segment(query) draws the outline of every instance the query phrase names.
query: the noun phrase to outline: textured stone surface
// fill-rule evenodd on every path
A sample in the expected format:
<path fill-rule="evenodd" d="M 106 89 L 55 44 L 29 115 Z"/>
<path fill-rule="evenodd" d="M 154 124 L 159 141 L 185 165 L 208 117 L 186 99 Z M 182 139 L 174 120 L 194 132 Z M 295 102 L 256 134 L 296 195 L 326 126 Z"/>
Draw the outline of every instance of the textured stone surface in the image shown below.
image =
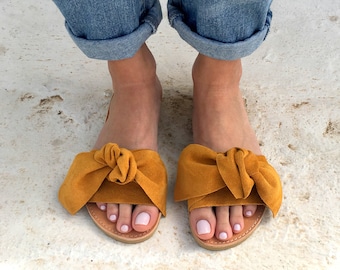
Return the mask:
<path fill-rule="evenodd" d="M 182 41 L 164 18 L 157 34 L 147 41 L 158 62 L 158 73 L 164 88 L 164 97 L 160 129 L 160 152 L 168 168 L 169 180 L 168 215 L 161 223 L 153 238 L 144 243 L 131 246 L 115 242 L 102 233 L 83 210 L 75 216 L 70 216 L 57 202 L 57 191 L 75 154 L 90 149 L 104 120 L 112 91 L 106 63 L 85 58 L 72 42 L 63 27 L 63 19 L 52 1 L 41 0 L 13 1 L 0 1 L 0 184 L 0 269 L 335 269 L 340 260 L 340 178 L 340 80 L 340 2 L 336 0 L 273 1 L 274 18 L 270 34 L 262 47 L 251 56 L 244 59 L 244 72 L 242 87 L 251 121 L 256 131 L 264 153 L 283 178 L 284 202 L 277 218 L 273 220 L 268 212 L 262 224 L 253 236 L 238 247 L 222 252 L 211 252 L 198 247 L 190 235 L 185 204 L 174 204 L 172 197 L 176 171 L 176 163 L 180 152 L 191 140 L 191 64 L 197 53 Z"/>

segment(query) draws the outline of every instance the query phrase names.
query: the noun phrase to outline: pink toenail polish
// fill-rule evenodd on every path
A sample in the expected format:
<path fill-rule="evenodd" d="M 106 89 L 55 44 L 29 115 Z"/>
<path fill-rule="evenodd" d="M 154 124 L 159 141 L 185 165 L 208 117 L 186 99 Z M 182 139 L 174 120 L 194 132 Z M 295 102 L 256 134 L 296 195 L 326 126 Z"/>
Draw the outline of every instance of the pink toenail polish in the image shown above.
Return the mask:
<path fill-rule="evenodd" d="M 144 212 L 141 212 L 141 213 L 137 215 L 135 222 L 136 225 L 148 225 L 150 221 L 151 218 L 149 214 Z"/>
<path fill-rule="evenodd" d="M 245 216 L 247 217 L 251 217 L 252 215 L 252 211 L 246 211 Z"/>
<path fill-rule="evenodd" d="M 206 220 L 202 220 L 198 221 L 196 225 L 197 229 L 197 233 L 200 235 L 205 234 L 209 234 L 211 232 L 211 228 L 209 222 Z"/>
<path fill-rule="evenodd" d="M 104 211 L 106 210 L 106 206 L 105 205 L 101 205 L 100 208 L 103 212 Z"/>
<path fill-rule="evenodd" d="M 125 233 L 128 232 L 129 228 L 127 225 L 122 225 L 121 228 L 121 232 Z"/>
<path fill-rule="evenodd" d="M 117 220 L 117 216 L 115 215 L 110 215 L 109 218 L 110 221 L 115 222 Z"/>
<path fill-rule="evenodd" d="M 225 240 L 229 237 L 228 236 L 226 232 L 221 232 L 219 235 L 219 239 L 224 240 Z"/>
<path fill-rule="evenodd" d="M 239 224 L 235 224 L 233 228 L 235 232 L 236 231 L 240 231 L 241 229 L 241 225 Z"/>

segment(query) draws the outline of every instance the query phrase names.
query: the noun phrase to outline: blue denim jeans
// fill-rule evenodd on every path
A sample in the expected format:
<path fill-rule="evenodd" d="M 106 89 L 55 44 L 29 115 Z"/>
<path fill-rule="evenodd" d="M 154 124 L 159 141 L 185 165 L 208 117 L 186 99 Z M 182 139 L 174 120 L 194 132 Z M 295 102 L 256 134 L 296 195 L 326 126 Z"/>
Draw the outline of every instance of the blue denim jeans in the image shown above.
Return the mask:
<path fill-rule="evenodd" d="M 213 58 L 227 60 L 235 60 L 249 55 L 257 49 L 264 40 L 269 30 L 272 14 L 270 10 L 271 0 L 168 0 L 168 15 L 171 26 L 175 28 L 182 38 L 199 52 Z M 162 19 L 162 13 L 159 0 L 53 0 L 64 16 L 67 30 L 78 47 L 90 58 L 106 60 L 117 60 L 132 57 L 147 39 L 151 35 L 156 32 L 158 26 Z"/>

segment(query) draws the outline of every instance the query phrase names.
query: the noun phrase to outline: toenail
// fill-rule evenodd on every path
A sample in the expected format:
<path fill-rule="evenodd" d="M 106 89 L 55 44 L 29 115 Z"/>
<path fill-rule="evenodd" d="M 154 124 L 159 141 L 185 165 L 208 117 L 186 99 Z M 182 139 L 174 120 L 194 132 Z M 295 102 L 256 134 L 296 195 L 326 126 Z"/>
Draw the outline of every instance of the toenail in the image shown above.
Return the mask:
<path fill-rule="evenodd" d="M 226 232 L 221 232 L 219 235 L 219 239 L 224 240 L 225 240 L 229 237 L 228 236 Z"/>
<path fill-rule="evenodd" d="M 235 232 L 236 231 L 240 231 L 241 229 L 241 225 L 239 224 L 235 224 L 233 228 Z"/>
<path fill-rule="evenodd" d="M 253 213 L 251 212 L 253 211 L 248 210 L 250 211 L 246 211 L 245 214 L 246 217 L 251 217 Z"/>
<path fill-rule="evenodd" d="M 109 217 L 110 221 L 114 222 L 115 221 L 117 220 L 117 216 L 115 215 L 110 215 Z"/>
<path fill-rule="evenodd" d="M 196 225 L 197 227 L 197 233 L 200 235 L 205 234 L 209 234 L 211 232 L 211 228 L 209 222 L 206 220 L 202 220 L 198 221 Z"/>
<path fill-rule="evenodd" d="M 103 212 L 104 211 L 106 210 L 106 206 L 105 205 L 101 205 L 100 208 Z"/>
<path fill-rule="evenodd" d="M 141 212 L 141 213 L 137 215 L 135 222 L 136 225 L 148 225 L 150 221 L 151 218 L 149 214 L 145 212 Z"/>
<path fill-rule="evenodd" d="M 127 225 L 122 225 L 121 228 L 121 232 L 125 233 L 128 232 L 129 228 Z"/>

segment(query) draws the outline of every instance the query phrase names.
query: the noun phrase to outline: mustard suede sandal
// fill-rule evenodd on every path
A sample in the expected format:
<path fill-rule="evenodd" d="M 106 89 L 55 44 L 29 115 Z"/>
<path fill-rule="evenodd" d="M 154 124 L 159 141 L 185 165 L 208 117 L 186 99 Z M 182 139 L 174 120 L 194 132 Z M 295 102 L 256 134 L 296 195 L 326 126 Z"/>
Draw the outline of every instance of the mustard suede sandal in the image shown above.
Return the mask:
<path fill-rule="evenodd" d="M 194 237 L 198 244 L 204 248 L 211 250 L 222 250 L 236 246 L 248 238 L 260 224 L 266 207 L 272 211 L 273 216 L 276 216 L 282 201 L 282 189 L 280 179 L 274 168 L 269 164 L 264 156 L 258 156 L 247 150 L 239 148 L 235 148 L 231 149 L 225 153 L 218 153 L 204 146 L 196 144 L 193 144 L 186 147 L 181 154 L 178 164 L 177 178 L 175 188 L 175 201 L 180 201 L 187 200 L 189 212 L 195 209 L 205 207 L 243 205 L 258 205 L 257 210 L 252 217 L 244 217 L 244 230 L 238 234 L 234 234 L 232 238 L 222 241 L 214 237 L 208 240 L 202 240 L 197 237 L 195 232 L 196 228 L 191 228 Z"/>
<path fill-rule="evenodd" d="M 126 243 L 138 243 L 150 238 L 155 231 L 160 221 L 161 215 L 166 216 L 166 210 L 167 176 L 165 167 L 158 153 L 152 150 L 139 150 L 131 151 L 124 148 L 120 148 L 117 144 L 111 143 L 105 145 L 99 150 L 95 150 L 78 154 L 75 158 L 64 181 L 59 190 L 59 200 L 66 210 L 71 214 L 77 213 L 82 207 L 86 205 L 88 211 L 95 224 L 108 235 L 116 240 Z M 121 203 L 137 205 L 141 204 L 146 205 L 155 205 L 160 211 L 156 225 L 146 232 L 137 232 L 133 230 L 129 233 L 123 234 L 116 230 L 115 225 L 107 219 L 105 212 L 100 210 L 94 202 L 100 202 L 121 204 Z"/>

